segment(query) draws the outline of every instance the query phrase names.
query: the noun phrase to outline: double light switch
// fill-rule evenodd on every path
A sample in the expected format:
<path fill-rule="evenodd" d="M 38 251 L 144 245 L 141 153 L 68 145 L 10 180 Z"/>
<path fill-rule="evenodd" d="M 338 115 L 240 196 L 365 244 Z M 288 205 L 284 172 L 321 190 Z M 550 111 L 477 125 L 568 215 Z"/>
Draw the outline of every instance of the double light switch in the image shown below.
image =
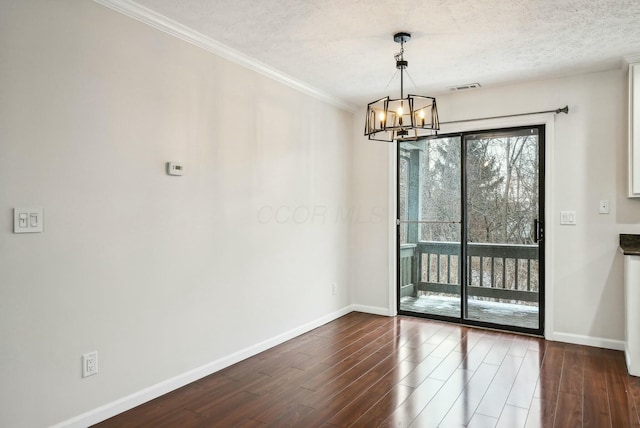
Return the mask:
<path fill-rule="evenodd" d="M 560 222 L 561 225 L 576 225 L 576 212 L 574 211 L 561 211 Z"/>
<path fill-rule="evenodd" d="M 14 208 L 14 233 L 38 233 L 43 231 L 43 208 Z"/>

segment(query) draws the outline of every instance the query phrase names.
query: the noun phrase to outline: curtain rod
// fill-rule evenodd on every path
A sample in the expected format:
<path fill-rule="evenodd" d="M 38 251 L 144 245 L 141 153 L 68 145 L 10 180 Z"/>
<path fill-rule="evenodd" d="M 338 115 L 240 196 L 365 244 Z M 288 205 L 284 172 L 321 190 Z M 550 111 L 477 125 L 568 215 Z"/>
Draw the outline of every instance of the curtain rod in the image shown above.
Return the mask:
<path fill-rule="evenodd" d="M 563 113 L 568 114 L 569 109 L 567 105 L 564 107 L 553 110 L 539 111 L 538 112 L 522 113 L 507 115 L 496 116 L 479 118 L 460 120 L 448 121 L 444 122 L 440 122 L 440 124 L 451 124 L 476 121 L 496 119 L 523 116 L 540 114 L 549 113 L 553 113 L 558 114 Z"/>

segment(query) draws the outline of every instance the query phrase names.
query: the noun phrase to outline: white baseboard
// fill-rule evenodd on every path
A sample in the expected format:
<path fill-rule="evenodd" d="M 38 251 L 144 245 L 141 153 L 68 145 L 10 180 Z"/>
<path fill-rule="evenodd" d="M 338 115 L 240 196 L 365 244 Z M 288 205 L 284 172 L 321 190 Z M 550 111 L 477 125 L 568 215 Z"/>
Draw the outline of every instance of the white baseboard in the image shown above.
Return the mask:
<path fill-rule="evenodd" d="M 632 366 L 631 361 L 631 357 L 630 352 L 628 348 L 625 343 L 625 350 L 624 348 L 625 357 L 625 361 L 628 373 L 633 376 L 640 377 L 640 369 L 637 364 L 634 366 Z"/>
<path fill-rule="evenodd" d="M 362 305 L 355 304 L 350 306 L 353 311 L 367 313 L 376 315 L 389 316 L 395 316 L 395 313 L 391 313 L 388 308 L 377 307 Z"/>
<path fill-rule="evenodd" d="M 303 325 L 251 346 L 187 372 L 166 380 L 107 404 L 54 425 L 50 428 L 83 428 L 100 422 L 188 384 L 262 352 L 314 329 L 354 311 L 353 306 L 347 306 L 337 311 Z"/>
<path fill-rule="evenodd" d="M 583 345 L 601 348 L 624 351 L 625 349 L 625 342 L 621 340 L 616 340 L 597 337 L 579 335 L 559 332 L 553 332 L 551 336 L 550 340 L 574 344 Z"/>

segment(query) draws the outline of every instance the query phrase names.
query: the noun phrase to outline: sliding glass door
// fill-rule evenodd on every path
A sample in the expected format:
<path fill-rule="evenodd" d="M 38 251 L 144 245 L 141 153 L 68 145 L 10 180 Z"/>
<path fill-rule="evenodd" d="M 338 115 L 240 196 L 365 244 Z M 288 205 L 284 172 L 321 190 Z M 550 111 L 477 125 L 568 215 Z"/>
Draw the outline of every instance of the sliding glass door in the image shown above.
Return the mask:
<path fill-rule="evenodd" d="M 539 334 L 543 333 L 543 220 L 544 126 L 440 136 L 417 142 L 401 142 L 398 147 L 398 311 L 402 313 Z"/>
<path fill-rule="evenodd" d="M 461 314 L 461 231 L 461 137 L 453 136 L 415 142 L 401 142 L 399 146 L 399 239 L 400 309 L 416 313 L 459 318 Z"/>

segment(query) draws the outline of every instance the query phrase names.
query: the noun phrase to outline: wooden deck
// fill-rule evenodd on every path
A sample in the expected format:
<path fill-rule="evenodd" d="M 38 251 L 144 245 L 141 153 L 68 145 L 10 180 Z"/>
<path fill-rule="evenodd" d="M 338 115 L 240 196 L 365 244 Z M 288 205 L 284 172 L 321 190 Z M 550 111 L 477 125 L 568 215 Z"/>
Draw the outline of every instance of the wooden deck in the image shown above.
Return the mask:
<path fill-rule="evenodd" d="M 620 428 L 640 426 L 640 379 L 627 374 L 623 352 L 551 342 L 538 338 L 471 328 L 410 317 L 387 317 L 352 313 L 335 321 L 101 423 L 97 427 L 326 427 L 501 427 L 516 428 L 553 427 L 563 428 L 574 427 Z"/>
<path fill-rule="evenodd" d="M 497 324 L 535 329 L 538 329 L 538 307 L 530 305 L 522 305 L 469 299 L 468 314 L 469 319 Z M 416 297 L 406 296 L 401 298 L 400 306 L 402 310 L 406 311 L 452 317 L 455 318 L 460 318 L 460 298 L 453 296 L 449 297 L 441 296 L 424 296 Z"/>

